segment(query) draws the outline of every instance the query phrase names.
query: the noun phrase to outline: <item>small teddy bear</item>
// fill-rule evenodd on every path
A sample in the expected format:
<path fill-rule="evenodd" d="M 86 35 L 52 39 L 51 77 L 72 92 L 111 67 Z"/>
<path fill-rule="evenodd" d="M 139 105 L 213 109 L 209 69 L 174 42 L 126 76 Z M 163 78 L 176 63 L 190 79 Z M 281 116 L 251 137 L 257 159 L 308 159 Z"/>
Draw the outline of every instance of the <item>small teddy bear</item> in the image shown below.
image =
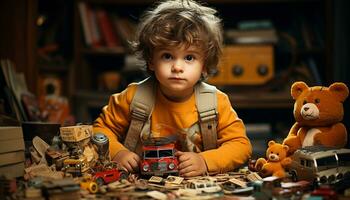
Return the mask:
<path fill-rule="evenodd" d="M 295 101 L 294 108 L 294 117 L 296 121 L 290 130 L 288 135 L 282 143 L 289 147 L 289 156 L 298 149 L 302 147 L 318 145 L 341 148 L 345 146 L 347 142 L 347 132 L 345 127 L 342 122 L 344 112 L 343 109 L 343 104 L 349 93 L 347 86 L 343 83 L 337 82 L 332 84 L 328 87 L 317 86 L 309 87 L 305 82 L 295 82 L 291 88 L 291 95 Z"/>
<path fill-rule="evenodd" d="M 286 176 L 285 169 L 288 168 L 292 161 L 291 158 L 287 157 L 287 153 L 289 149 L 290 148 L 286 145 L 280 144 L 276 142 L 272 140 L 268 142 L 268 148 L 266 151 L 266 156 L 267 160 L 264 158 L 260 158 L 256 161 L 255 165 L 255 169 L 259 172 L 260 175 L 264 177 L 271 176 L 275 176 L 280 178 L 284 178 Z"/>

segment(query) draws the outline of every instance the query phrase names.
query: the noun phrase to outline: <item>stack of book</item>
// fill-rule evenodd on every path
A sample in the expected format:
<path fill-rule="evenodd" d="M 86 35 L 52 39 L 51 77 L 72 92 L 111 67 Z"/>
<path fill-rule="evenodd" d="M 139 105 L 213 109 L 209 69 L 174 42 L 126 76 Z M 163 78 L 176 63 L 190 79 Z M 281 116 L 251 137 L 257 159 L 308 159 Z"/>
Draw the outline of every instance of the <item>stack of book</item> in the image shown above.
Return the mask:
<path fill-rule="evenodd" d="M 14 127 L 6 126 L 4 127 L 0 127 L 0 176 L 4 176 L 9 179 L 17 177 L 20 177 L 24 175 L 25 147 L 23 136 L 22 128 L 13 126 Z"/>

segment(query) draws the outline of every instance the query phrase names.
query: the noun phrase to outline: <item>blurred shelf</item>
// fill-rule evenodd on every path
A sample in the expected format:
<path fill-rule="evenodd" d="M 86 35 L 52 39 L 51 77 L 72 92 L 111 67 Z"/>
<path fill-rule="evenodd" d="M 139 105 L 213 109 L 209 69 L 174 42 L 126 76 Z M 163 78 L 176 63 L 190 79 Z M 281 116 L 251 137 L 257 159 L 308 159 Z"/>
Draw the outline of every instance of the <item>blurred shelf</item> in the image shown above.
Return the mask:
<path fill-rule="evenodd" d="M 226 92 L 230 99 L 233 107 L 235 108 L 242 109 L 253 109 L 251 108 L 258 109 L 262 109 L 269 108 L 273 109 L 284 108 L 292 108 L 294 104 L 294 101 L 288 92 L 252 92 L 242 93 L 244 92 L 237 93 L 231 92 L 233 93 L 227 92 Z"/>
<path fill-rule="evenodd" d="M 39 64 L 39 68 L 41 72 L 45 72 L 60 73 L 64 73 L 68 71 L 69 69 L 69 65 L 67 64 Z"/>
<path fill-rule="evenodd" d="M 320 0 L 208 0 L 204 2 L 211 3 L 217 3 L 234 4 L 253 3 L 287 3 L 300 2 L 304 3 L 309 2 L 322 1 Z M 82 0 L 85 2 L 96 4 L 109 4 L 114 5 L 112 4 L 119 5 L 148 5 L 157 2 L 157 0 L 130 0 L 126 1 L 114 0 Z"/>
<path fill-rule="evenodd" d="M 97 48 L 84 48 L 80 51 L 84 54 L 87 55 L 95 55 L 106 56 L 121 55 L 126 53 L 126 51 L 124 47 L 116 47 L 112 48 L 104 47 L 101 47 Z"/>

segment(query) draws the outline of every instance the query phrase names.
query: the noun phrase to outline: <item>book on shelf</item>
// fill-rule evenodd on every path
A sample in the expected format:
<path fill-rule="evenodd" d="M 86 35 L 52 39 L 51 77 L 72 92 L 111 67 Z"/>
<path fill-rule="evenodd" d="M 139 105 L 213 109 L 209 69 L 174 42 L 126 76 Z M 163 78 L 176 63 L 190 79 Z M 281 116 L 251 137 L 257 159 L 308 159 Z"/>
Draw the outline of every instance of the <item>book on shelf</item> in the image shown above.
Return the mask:
<path fill-rule="evenodd" d="M 106 11 L 102 9 L 97 9 L 96 12 L 97 21 L 100 29 L 106 46 L 110 48 L 121 46 L 121 44 L 120 40 L 116 34 L 111 19 Z"/>
<path fill-rule="evenodd" d="M 116 31 L 120 37 L 121 40 L 124 45 L 124 46 L 129 47 L 130 45 L 130 43 L 134 38 L 136 30 L 136 23 L 135 23 L 129 19 L 124 17 L 120 17 L 116 15 L 112 15 L 112 20 Z"/>
<path fill-rule="evenodd" d="M 15 115 L 18 120 L 28 120 L 24 110 L 24 108 L 21 102 L 22 95 L 25 93 L 29 93 L 28 89 L 25 82 L 25 78 L 23 73 L 17 73 L 15 70 L 15 66 L 13 62 L 7 59 L 4 59 L 0 61 L 1 67 L 1 73 L 5 81 L 5 85 L 3 86 L 4 92 L 9 104 L 10 104 L 11 108 Z"/>
<path fill-rule="evenodd" d="M 78 5 L 79 12 L 80 16 L 80 20 L 82 25 L 84 39 L 87 46 L 91 46 L 93 42 L 92 41 L 92 32 L 91 28 L 89 24 L 88 9 L 88 8 L 87 4 L 83 2 L 79 2 Z"/>

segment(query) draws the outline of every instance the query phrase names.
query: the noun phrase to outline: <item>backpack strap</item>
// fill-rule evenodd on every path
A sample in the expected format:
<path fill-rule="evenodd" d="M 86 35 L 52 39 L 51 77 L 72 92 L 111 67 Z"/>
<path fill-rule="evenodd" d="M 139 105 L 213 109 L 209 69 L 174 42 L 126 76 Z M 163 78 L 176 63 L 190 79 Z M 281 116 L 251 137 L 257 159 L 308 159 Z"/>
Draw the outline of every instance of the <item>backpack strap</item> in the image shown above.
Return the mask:
<path fill-rule="evenodd" d="M 200 81 L 195 88 L 195 92 L 196 104 L 199 116 L 199 122 L 202 136 L 203 146 L 204 151 L 206 150 L 213 149 L 217 147 L 217 134 L 216 130 L 217 124 L 217 104 L 216 87 L 205 83 Z"/>
<path fill-rule="evenodd" d="M 131 120 L 128 131 L 126 137 L 124 141 L 124 146 L 131 151 L 135 151 L 137 146 L 140 141 L 140 135 L 145 131 L 150 131 L 150 117 L 153 110 L 155 100 L 156 92 L 155 81 L 150 77 L 138 83 L 137 89 L 130 106 L 131 116 Z"/>

